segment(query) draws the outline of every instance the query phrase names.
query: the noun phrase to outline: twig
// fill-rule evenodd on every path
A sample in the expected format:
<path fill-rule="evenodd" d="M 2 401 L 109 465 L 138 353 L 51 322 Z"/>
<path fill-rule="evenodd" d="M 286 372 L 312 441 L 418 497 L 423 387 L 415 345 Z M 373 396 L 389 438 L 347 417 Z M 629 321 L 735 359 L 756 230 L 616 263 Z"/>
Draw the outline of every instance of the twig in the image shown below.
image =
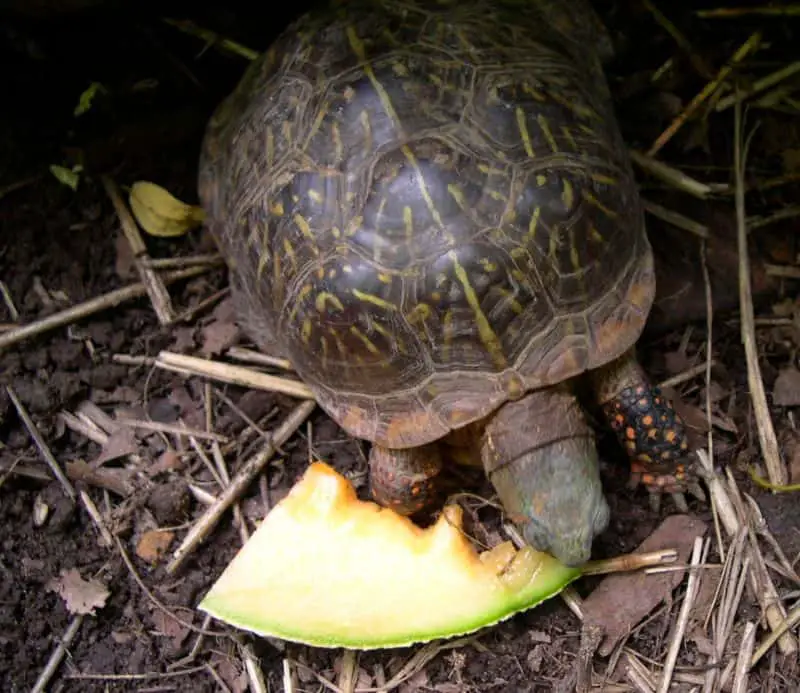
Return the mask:
<path fill-rule="evenodd" d="M 121 227 L 133 254 L 135 264 L 141 280 L 145 287 L 157 317 L 162 326 L 170 324 L 173 319 L 173 312 L 171 298 L 160 276 L 154 269 L 142 264 L 141 259 L 148 257 L 147 249 L 134 219 L 127 207 L 115 183 L 108 176 L 102 175 L 101 180 L 102 184 L 114 207 L 120 222 Z"/>
<path fill-rule="evenodd" d="M 290 660 L 285 658 L 282 660 L 283 674 L 283 679 L 284 693 L 295 693 L 296 688 L 295 683 L 294 669 L 293 668 Z"/>
<path fill-rule="evenodd" d="M 667 693 L 670 687 L 673 672 L 688 622 L 699 588 L 698 575 L 697 570 L 690 570 L 687 582 L 686 594 L 673 631 L 673 636 L 664 662 L 662 676 L 658 690 L 659 693 Z M 696 536 L 691 559 L 691 567 L 696 569 L 705 558 L 708 548 L 707 540 Z"/>
<path fill-rule="evenodd" d="M 314 395 L 309 387 L 303 382 L 278 377 L 262 373 L 246 368 L 166 351 L 161 351 L 155 362 L 157 366 L 177 373 L 207 377 L 221 381 L 246 387 L 277 392 L 304 399 L 313 399 Z"/>
<path fill-rule="evenodd" d="M 747 693 L 749 676 L 750 662 L 755 642 L 756 628 L 756 624 L 751 621 L 746 622 L 738 656 L 737 657 L 732 693 Z"/>
<path fill-rule="evenodd" d="M 768 409 L 764 385 L 761 375 L 755 338 L 754 316 L 747 237 L 744 186 L 746 147 L 742 140 L 742 123 L 741 104 L 737 103 L 735 109 L 735 134 L 734 149 L 736 190 L 737 240 L 739 259 L 739 285 L 742 341 L 744 345 L 747 367 L 748 382 L 755 415 L 761 450 L 770 482 L 776 485 L 783 485 L 787 483 L 786 470 L 782 463 L 776 437 Z"/>
<path fill-rule="evenodd" d="M 19 313 L 16 307 L 10 292 L 4 281 L 0 281 L 0 293 L 10 315 L 12 322 L 18 322 L 20 317 Z"/>
<path fill-rule="evenodd" d="M 707 371 L 709 372 L 712 367 L 716 365 L 716 360 L 710 359 L 704 363 L 694 366 L 659 383 L 659 387 L 662 388 L 674 387 L 687 381 Z"/>
<path fill-rule="evenodd" d="M 652 175 L 675 188 L 701 199 L 706 199 L 712 194 L 713 190 L 711 186 L 692 178 L 681 171 L 663 162 L 636 150 L 631 150 L 630 155 L 633 162 Z"/>
<path fill-rule="evenodd" d="M 81 303 L 43 318 L 0 334 L 0 349 L 4 348 L 62 326 L 76 322 L 81 319 L 86 318 L 107 309 L 116 307 L 125 302 L 146 295 L 147 291 L 143 283 L 136 283 Z M 184 279 L 199 276 L 209 271 L 208 266 L 198 266 L 162 275 L 162 281 L 167 284 Z"/>
<path fill-rule="evenodd" d="M 289 360 L 268 355 L 252 350 L 240 347 L 234 346 L 228 349 L 227 354 L 229 357 L 242 361 L 267 366 L 274 366 L 289 371 L 293 370 L 292 364 Z"/>
<path fill-rule="evenodd" d="M 800 279 L 800 267 L 795 266 L 779 265 L 765 263 L 763 267 L 767 276 L 792 279 Z"/>
<path fill-rule="evenodd" d="M 754 216 L 747 219 L 746 224 L 748 233 L 763 228 L 772 224 L 796 218 L 800 216 L 800 206 L 796 205 L 791 205 L 778 210 L 773 213 L 766 216 Z"/>
<path fill-rule="evenodd" d="M 760 92 L 772 87 L 800 71 L 800 61 L 796 61 L 756 81 L 747 90 L 740 90 L 735 93 L 723 98 L 717 103 L 716 108 L 718 112 L 726 109 Z"/>
<path fill-rule="evenodd" d="M 55 649 L 52 653 L 44 669 L 31 689 L 31 693 L 43 693 L 59 666 L 72 642 L 75 638 L 82 624 L 84 617 L 83 615 L 76 615 L 70 623 Z"/>
<path fill-rule="evenodd" d="M 214 432 L 188 428 L 184 426 L 137 419 L 119 417 L 116 420 L 117 423 L 131 428 L 151 431 L 156 432 L 170 433 L 180 436 L 193 437 L 199 439 L 211 440 L 224 443 L 229 441 L 226 436 Z"/>
<path fill-rule="evenodd" d="M 98 508 L 86 492 L 81 489 L 80 497 L 85 509 L 98 530 L 105 546 L 110 548 L 114 543 L 113 537 L 104 522 Z"/>
<path fill-rule="evenodd" d="M 259 665 L 259 660 L 253 652 L 251 647 L 245 644 L 241 646 L 241 652 L 252 693 L 267 693 L 268 689 L 263 674 Z"/>
<path fill-rule="evenodd" d="M 308 400 L 300 403 L 274 433 L 272 441 L 264 446 L 261 451 L 247 461 L 231 481 L 230 485 L 222 491 L 214 504 L 208 508 L 186 536 L 181 544 L 174 553 L 172 559 L 166 568 L 168 574 L 173 574 L 214 528 L 222 515 L 243 492 L 269 461 L 276 450 L 287 441 L 309 416 L 316 406 L 316 401 Z"/>
<path fill-rule="evenodd" d="M 74 503 L 77 501 L 77 493 L 69 480 L 60 467 L 34 422 L 30 417 L 26 409 L 11 386 L 6 386 L 6 390 L 20 418 L 39 451 L 63 489 L 68 498 Z"/>
<path fill-rule="evenodd" d="M 707 226 L 652 201 L 642 198 L 642 204 L 645 210 L 652 215 L 672 225 L 695 235 L 705 240 L 710 237 L 710 232 Z"/>
<path fill-rule="evenodd" d="M 768 6 L 744 7 L 740 8 L 728 7 L 696 11 L 697 16 L 703 18 L 737 18 L 749 15 L 778 16 L 796 16 L 800 15 L 800 5 L 786 5 L 770 7 Z"/>
<path fill-rule="evenodd" d="M 677 27 L 649 0 L 643 0 L 643 4 L 653 15 L 655 19 L 674 40 L 679 47 L 686 53 L 694 67 L 701 76 L 706 79 L 710 79 L 713 73 L 698 54 L 694 51 L 689 41 Z"/>
<path fill-rule="evenodd" d="M 343 652 L 337 685 L 343 693 L 354 693 L 355 687 L 357 681 L 358 663 L 358 654 L 356 650 L 347 649 Z"/>
<path fill-rule="evenodd" d="M 217 303 L 230 293 L 230 287 L 226 287 L 205 298 L 195 305 L 191 306 L 175 316 L 171 324 L 176 324 L 184 322 L 189 322 L 198 314 L 204 311 L 211 306 Z"/>
<path fill-rule="evenodd" d="M 185 33 L 201 39 L 206 43 L 210 45 L 217 45 L 226 50 L 232 53 L 240 56 L 248 60 L 255 60 L 259 55 L 259 53 L 239 43 L 227 38 L 225 38 L 210 30 L 201 27 L 189 20 L 176 20 L 168 18 L 163 18 L 165 23 L 172 26 Z"/>
<path fill-rule="evenodd" d="M 780 638 L 800 622 L 800 605 L 793 608 L 782 622 L 765 639 L 753 655 L 751 662 L 751 667 L 755 666 L 758 662 Z"/>
<path fill-rule="evenodd" d="M 224 260 L 220 254 L 216 253 L 188 256 L 183 256 L 167 258 L 158 258 L 142 257 L 142 264 L 149 268 L 162 270 L 188 267 L 198 265 L 224 265 Z"/>
<path fill-rule="evenodd" d="M 693 115 L 704 102 L 716 91 L 732 72 L 735 66 L 751 53 L 757 49 L 761 41 L 761 32 L 757 31 L 752 34 L 744 44 L 740 47 L 727 64 L 720 69 L 715 79 L 709 82 L 705 87 L 673 121 L 668 127 L 654 142 L 647 154 L 652 157 L 665 146 L 677 132 Z"/>

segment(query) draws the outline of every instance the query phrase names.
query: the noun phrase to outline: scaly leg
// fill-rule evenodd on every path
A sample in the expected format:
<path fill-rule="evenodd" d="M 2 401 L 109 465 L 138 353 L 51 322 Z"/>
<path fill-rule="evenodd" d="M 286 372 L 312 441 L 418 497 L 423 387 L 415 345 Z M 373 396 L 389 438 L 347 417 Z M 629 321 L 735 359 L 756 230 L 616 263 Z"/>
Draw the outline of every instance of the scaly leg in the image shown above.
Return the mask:
<path fill-rule="evenodd" d="M 436 495 L 436 479 L 442 468 L 442 461 L 438 442 L 433 444 L 407 449 L 392 449 L 373 445 L 369 457 L 370 487 L 373 498 L 380 504 L 390 508 L 403 515 L 412 515 L 429 505 Z"/>

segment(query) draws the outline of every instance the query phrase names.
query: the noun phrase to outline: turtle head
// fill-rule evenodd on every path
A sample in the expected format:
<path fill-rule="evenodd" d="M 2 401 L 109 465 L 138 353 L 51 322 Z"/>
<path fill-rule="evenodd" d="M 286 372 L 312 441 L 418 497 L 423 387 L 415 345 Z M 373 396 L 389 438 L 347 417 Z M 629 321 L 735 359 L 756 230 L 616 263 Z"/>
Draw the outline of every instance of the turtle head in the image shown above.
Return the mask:
<path fill-rule="evenodd" d="M 594 538 L 608 527 L 610 511 L 598 483 L 598 487 L 592 486 L 585 489 L 586 494 L 581 494 L 577 488 L 566 486 L 547 490 L 548 500 L 542 507 L 542 489 L 535 491 L 527 499 L 531 502 L 519 517 L 519 525 L 526 542 L 537 550 L 549 553 L 565 565 L 575 567 L 585 564 L 590 558 Z"/>
<path fill-rule="evenodd" d="M 610 511 L 603 492 L 599 471 L 599 460 L 594 440 L 579 411 L 568 402 L 559 410 L 559 397 L 548 397 L 555 409 L 539 410 L 522 400 L 503 407 L 488 425 L 484 434 L 481 453 L 485 469 L 498 494 L 504 510 L 520 529 L 526 541 L 537 550 L 549 553 L 567 566 L 579 566 L 589 561 L 594 538 L 608 527 Z"/>

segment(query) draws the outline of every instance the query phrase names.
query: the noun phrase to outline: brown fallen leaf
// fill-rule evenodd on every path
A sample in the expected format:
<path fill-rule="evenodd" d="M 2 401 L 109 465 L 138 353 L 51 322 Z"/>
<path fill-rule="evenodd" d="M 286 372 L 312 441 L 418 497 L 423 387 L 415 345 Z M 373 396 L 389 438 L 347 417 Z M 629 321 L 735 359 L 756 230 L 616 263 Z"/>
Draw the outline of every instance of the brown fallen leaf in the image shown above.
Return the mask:
<path fill-rule="evenodd" d="M 773 386 L 773 403 L 778 406 L 784 406 L 788 407 L 800 405 L 800 371 L 792 367 L 788 367 L 780 371 Z"/>
<path fill-rule="evenodd" d="M 92 461 L 91 465 L 96 468 L 102 466 L 108 462 L 136 453 L 139 447 L 134 428 L 122 426 L 112 431 L 97 458 Z"/>
<path fill-rule="evenodd" d="M 201 329 L 201 346 L 200 350 L 203 355 L 209 356 L 221 353 L 238 341 L 240 332 L 236 320 L 236 314 L 232 299 L 230 297 L 221 301 L 212 312 L 212 321 Z"/>
<path fill-rule="evenodd" d="M 137 556 L 148 563 L 155 564 L 163 555 L 169 547 L 174 537 L 174 533 L 169 531 L 155 529 L 145 532 L 140 539 L 137 545 L 136 552 Z"/>
<path fill-rule="evenodd" d="M 601 657 L 610 655 L 617 643 L 671 594 L 684 578 L 684 571 L 676 570 L 647 575 L 643 572 L 619 573 L 608 575 L 584 601 L 583 606 L 585 616 L 584 628 L 600 628 L 605 635 L 598 650 Z M 677 553 L 677 562 L 682 565 L 688 562 L 695 538 L 704 536 L 708 526 L 698 518 L 688 515 L 673 515 L 666 518 L 658 528 L 638 546 L 634 553 L 642 553 L 666 549 L 675 549 Z"/>
<path fill-rule="evenodd" d="M 151 618 L 154 624 L 157 633 L 172 640 L 173 645 L 176 650 L 180 647 L 189 633 L 189 629 L 177 620 L 158 608 L 151 613 Z"/>
<path fill-rule="evenodd" d="M 46 586 L 48 590 L 58 593 L 64 601 L 67 609 L 72 614 L 81 615 L 94 614 L 95 609 L 102 608 L 105 604 L 110 594 L 103 583 L 94 579 L 84 580 L 77 569 L 62 570 L 60 576 L 49 581 Z"/>

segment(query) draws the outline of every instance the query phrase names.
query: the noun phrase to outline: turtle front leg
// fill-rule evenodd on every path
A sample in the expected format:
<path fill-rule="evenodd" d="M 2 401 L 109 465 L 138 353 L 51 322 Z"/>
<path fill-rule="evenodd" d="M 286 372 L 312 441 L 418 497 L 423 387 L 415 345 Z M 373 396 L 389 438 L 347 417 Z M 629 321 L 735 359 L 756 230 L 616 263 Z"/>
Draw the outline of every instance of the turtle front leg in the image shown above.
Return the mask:
<path fill-rule="evenodd" d="M 438 442 L 428 445 L 407 449 L 392 449 L 373 444 L 369 458 L 370 486 L 372 497 L 383 506 L 390 508 L 403 515 L 412 515 L 429 505 L 436 495 L 436 480 L 442 468 L 442 459 Z"/>
<path fill-rule="evenodd" d="M 631 486 L 644 485 L 651 494 L 651 501 L 657 506 L 661 494 L 667 492 L 674 495 L 679 505 L 686 506 L 682 493 L 690 489 L 696 496 L 699 487 L 687 466 L 690 452 L 684 423 L 670 401 L 649 379 L 631 350 L 616 360 L 591 373 L 596 396 L 608 421 L 631 460 Z"/>

